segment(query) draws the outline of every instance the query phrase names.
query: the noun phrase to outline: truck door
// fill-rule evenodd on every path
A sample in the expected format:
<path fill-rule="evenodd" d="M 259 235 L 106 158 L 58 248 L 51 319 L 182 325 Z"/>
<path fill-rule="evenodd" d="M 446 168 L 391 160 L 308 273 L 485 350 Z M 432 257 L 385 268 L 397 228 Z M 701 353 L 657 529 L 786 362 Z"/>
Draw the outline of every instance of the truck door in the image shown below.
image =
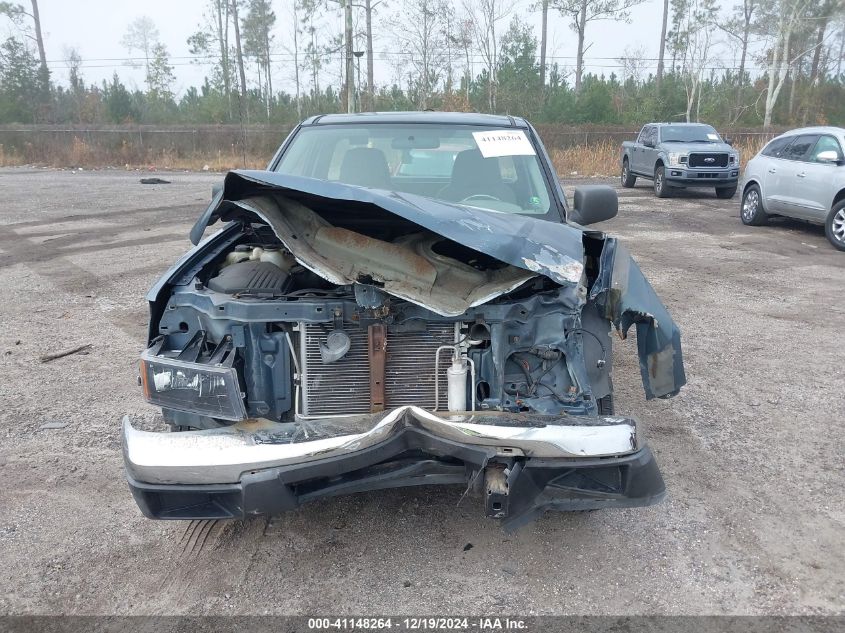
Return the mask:
<path fill-rule="evenodd" d="M 651 147 L 646 147 L 644 152 L 642 170 L 646 175 L 654 176 L 655 165 L 659 152 L 657 148 L 659 141 L 659 126 L 650 126 L 650 131 L 648 139 L 650 142 Z"/>
<path fill-rule="evenodd" d="M 640 174 L 651 175 L 644 167 L 646 161 L 645 156 L 648 150 L 646 143 L 650 137 L 652 126 L 646 125 L 642 129 L 635 145 L 632 150 L 631 167 L 634 172 Z"/>

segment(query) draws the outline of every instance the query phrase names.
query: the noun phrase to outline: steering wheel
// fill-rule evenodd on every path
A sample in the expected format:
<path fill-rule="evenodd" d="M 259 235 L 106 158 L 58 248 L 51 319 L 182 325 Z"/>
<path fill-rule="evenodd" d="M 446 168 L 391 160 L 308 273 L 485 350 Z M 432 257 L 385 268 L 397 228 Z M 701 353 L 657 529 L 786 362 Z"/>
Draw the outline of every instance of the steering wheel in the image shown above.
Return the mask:
<path fill-rule="evenodd" d="M 488 194 L 473 194 L 459 201 L 462 203 L 474 200 L 490 200 L 499 202 L 503 202 L 498 198 Z"/>

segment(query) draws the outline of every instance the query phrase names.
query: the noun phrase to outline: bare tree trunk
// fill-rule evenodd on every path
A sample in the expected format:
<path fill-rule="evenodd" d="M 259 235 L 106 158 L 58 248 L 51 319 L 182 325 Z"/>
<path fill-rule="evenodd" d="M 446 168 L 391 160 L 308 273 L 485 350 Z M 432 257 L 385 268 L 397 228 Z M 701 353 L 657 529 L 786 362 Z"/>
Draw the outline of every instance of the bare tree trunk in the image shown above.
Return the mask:
<path fill-rule="evenodd" d="M 236 49 L 236 53 L 240 84 L 240 92 L 242 99 L 246 99 L 246 82 L 240 33 L 240 29 L 238 13 L 238 6 L 239 0 L 231 0 L 231 8 L 234 28 Z"/>
<path fill-rule="evenodd" d="M 664 0 L 662 23 L 662 27 L 660 41 L 659 55 L 656 78 L 656 89 L 659 96 L 660 95 L 664 69 L 665 45 L 669 11 L 669 0 Z"/>
<path fill-rule="evenodd" d="M 49 89 L 49 70 L 47 64 L 41 26 L 39 10 L 37 0 L 31 0 L 33 21 L 34 25 L 35 37 L 39 54 L 40 65 L 39 66 L 39 81 L 42 92 L 46 95 Z"/>
<path fill-rule="evenodd" d="M 742 42 L 741 55 L 739 69 L 736 102 L 736 116 L 738 120 L 742 106 L 743 89 L 745 82 L 745 69 L 750 32 L 751 22 L 751 14 L 748 10 L 749 2 L 746 0 L 745 4 L 746 8 Z"/>
<path fill-rule="evenodd" d="M 542 15 L 541 38 L 540 63 L 540 102 L 542 105 L 545 101 L 546 69 L 546 60 L 548 29 L 548 16 L 549 0 L 542 0 Z"/>
<path fill-rule="evenodd" d="M 239 0 L 232 0 L 232 23 L 235 28 L 235 53 L 238 66 L 238 77 L 240 80 L 241 108 L 246 108 L 246 118 L 248 124 L 249 122 L 249 108 L 246 107 L 246 74 L 244 71 L 244 54 L 241 45 L 241 26 L 238 17 L 238 4 Z"/>
<path fill-rule="evenodd" d="M 296 98 L 297 116 L 299 120 L 302 120 L 302 111 L 301 94 L 299 68 L 299 60 L 298 37 L 299 30 L 298 7 L 298 0 L 294 0 L 293 7 L 294 26 L 293 37 L 294 53 L 295 75 L 295 84 Z"/>
<path fill-rule="evenodd" d="M 223 76 L 223 82 L 228 104 L 228 113 L 230 120 L 232 117 L 231 82 L 228 53 L 228 3 L 221 0 L 217 0 L 215 4 L 218 41 L 220 50 L 221 68 Z M 225 6 L 225 18 L 224 15 L 224 4 Z"/>
<path fill-rule="evenodd" d="M 354 71 L 353 48 L 352 38 L 353 36 L 353 26 L 352 7 L 351 0 L 345 0 L 344 4 L 345 18 L 345 55 L 346 53 L 345 66 L 346 94 L 347 108 L 348 113 L 354 113 Z"/>
<path fill-rule="evenodd" d="M 811 65 L 810 81 L 813 86 L 819 83 L 819 72 L 821 55 L 823 47 L 824 38 L 830 16 L 826 14 L 820 18 L 815 47 Z"/>
<path fill-rule="evenodd" d="M 466 104 L 469 105 L 470 101 L 470 85 L 472 80 L 472 76 L 470 52 L 470 39 L 464 39 L 464 49 L 466 65 L 465 74 L 465 88 Z"/>
<path fill-rule="evenodd" d="M 770 128 L 772 123 L 772 113 L 789 68 L 788 59 L 791 30 L 791 24 L 785 27 L 782 23 L 779 33 L 779 37 L 772 50 L 772 62 L 769 67 L 769 78 L 764 111 L 764 129 Z"/>
<path fill-rule="evenodd" d="M 313 15 L 309 17 L 309 29 L 311 37 L 311 64 L 312 86 L 312 91 L 314 103 L 314 111 L 320 112 L 320 107 L 321 99 L 319 81 L 319 63 L 316 57 L 317 46 L 316 31 L 314 26 Z"/>
<path fill-rule="evenodd" d="M 498 44 L 496 38 L 496 22 L 495 3 L 491 3 L 491 14 L 490 27 L 492 46 L 492 54 L 491 75 L 492 79 L 491 88 L 491 112 L 495 113 L 497 108 L 498 88 Z"/>
<path fill-rule="evenodd" d="M 809 119 L 811 114 L 815 115 L 816 111 L 815 105 L 817 102 L 816 95 L 820 78 L 820 74 L 821 56 L 824 42 L 824 38 L 830 16 L 826 12 L 820 19 L 811 65 L 808 85 L 806 89 L 801 110 L 801 115 L 802 125 L 806 125 Z"/>
<path fill-rule="evenodd" d="M 584 46 L 586 23 L 586 15 L 588 0 L 581 0 L 581 10 L 579 15 L 577 33 L 578 37 L 576 67 L 575 91 L 578 95 L 581 90 L 584 61 Z"/>
<path fill-rule="evenodd" d="M 790 91 L 788 103 L 788 111 L 787 113 L 789 121 L 792 122 L 794 116 L 795 106 L 796 88 L 800 80 L 800 67 L 796 67 L 796 69 L 790 73 Z"/>
<path fill-rule="evenodd" d="M 374 78 L 373 40 L 372 29 L 372 11 L 373 9 L 371 0 L 365 0 L 366 43 L 367 65 L 367 93 L 368 97 L 367 110 L 371 111 L 375 111 Z"/>
<path fill-rule="evenodd" d="M 264 46 L 265 66 L 265 72 L 268 86 L 267 97 L 267 117 L 269 121 L 272 106 L 274 99 L 274 95 L 272 85 L 272 75 L 270 41 L 269 27 L 267 25 L 267 19 L 264 11 L 265 5 L 262 4 L 262 18 Z"/>

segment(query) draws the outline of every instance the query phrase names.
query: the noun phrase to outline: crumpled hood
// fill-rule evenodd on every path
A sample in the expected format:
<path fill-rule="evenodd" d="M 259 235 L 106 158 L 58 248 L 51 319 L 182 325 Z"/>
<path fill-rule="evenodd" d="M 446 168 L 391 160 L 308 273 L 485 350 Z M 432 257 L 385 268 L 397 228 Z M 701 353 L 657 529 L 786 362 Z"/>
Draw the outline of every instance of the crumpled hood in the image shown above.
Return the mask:
<path fill-rule="evenodd" d="M 573 226 L 524 216 L 498 213 L 451 204 L 412 194 L 360 188 L 339 183 L 261 171 L 234 171 L 227 174 L 223 190 L 217 195 L 192 229 L 191 241 L 198 243 L 208 225 L 220 219 L 242 219 L 267 222 L 301 262 L 334 283 L 355 282 L 355 278 L 319 265 L 322 260 L 332 260 L 332 251 L 320 252 L 313 240 L 303 249 L 304 235 L 297 236 L 291 221 L 312 209 L 324 208 L 342 202 L 350 215 L 371 213 L 375 207 L 400 217 L 434 233 L 530 273 L 543 275 L 568 289 L 571 308 L 578 310 L 590 299 L 624 339 L 631 325 L 636 325 L 639 357 L 645 394 L 648 399 L 675 395 L 686 382 L 680 340 L 680 331 L 634 260 L 616 240 L 592 231 L 584 231 Z M 491 292 L 477 296 L 458 296 L 459 303 L 452 305 L 426 303 L 419 292 L 404 295 L 385 285 L 385 290 L 445 315 L 458 315 L 469 306 L 483 303 L 514 288 L 521 281 L 517 275 L 491 281 Z M 586 288 L 584 240 L 601 243 L 599 269 L 588 298 Z M 284 202 L 281 207 L 269 199 L 279 195 Z M 365 260 L 363 248 L 359 256 Z"/>
<path fill-rule="evenodd" d="M 413 194 L 361 188 L 340 183 L 255 170 L 236 170 L 226 174 L 223 190 L 215 198 L 191 230 L 190 239 L 195 245 L 199 242 L 207 226 L 214 223 L 231 207 L 230 203 L 272 191 L 310 208 L 333 201 L 351 202 L 349 213 L 356 213 L 355 205 L 375 206 L 421 226 L 428 230 L 509 264 L 543 275 L 562 285 L 574 285 L 580 281 L 583 273 L 583 255 L 582 232 L 574 227 L 520 215 L 498 213 L 452 204 Z"/>

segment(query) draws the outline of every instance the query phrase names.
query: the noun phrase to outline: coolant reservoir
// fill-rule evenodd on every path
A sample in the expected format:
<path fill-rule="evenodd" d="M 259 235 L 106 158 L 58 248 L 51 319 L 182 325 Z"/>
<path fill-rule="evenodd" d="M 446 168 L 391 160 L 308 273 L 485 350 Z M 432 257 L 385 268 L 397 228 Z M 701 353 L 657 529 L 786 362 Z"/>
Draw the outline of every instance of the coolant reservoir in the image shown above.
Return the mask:
<path fill-rule="evenodd" d="M 453 360 L 452 364 L 447 370 L 448 400 L 448 410 L 453 412 L 460 411 L 466 411 L 466 381 L 468 370 L 468 366 L 462 359 L 458 358 Z"/>
<path fill-rule="evenodd" d="M 222 267 L 224 267 L 236 263 L 249 260 L 251 257 L 251 250 L 238 247 L 233 251 L 229 253 L 226 257 Z"/>
<path fill-rule="evenodd" d="M 260 261 L 265 262 L 269 262 L 274 264 L 283 270 L 288 270 L 289 266 L 281 249 L 275 248 L 268 248 L 263 250 L 259 257 Z"/>

